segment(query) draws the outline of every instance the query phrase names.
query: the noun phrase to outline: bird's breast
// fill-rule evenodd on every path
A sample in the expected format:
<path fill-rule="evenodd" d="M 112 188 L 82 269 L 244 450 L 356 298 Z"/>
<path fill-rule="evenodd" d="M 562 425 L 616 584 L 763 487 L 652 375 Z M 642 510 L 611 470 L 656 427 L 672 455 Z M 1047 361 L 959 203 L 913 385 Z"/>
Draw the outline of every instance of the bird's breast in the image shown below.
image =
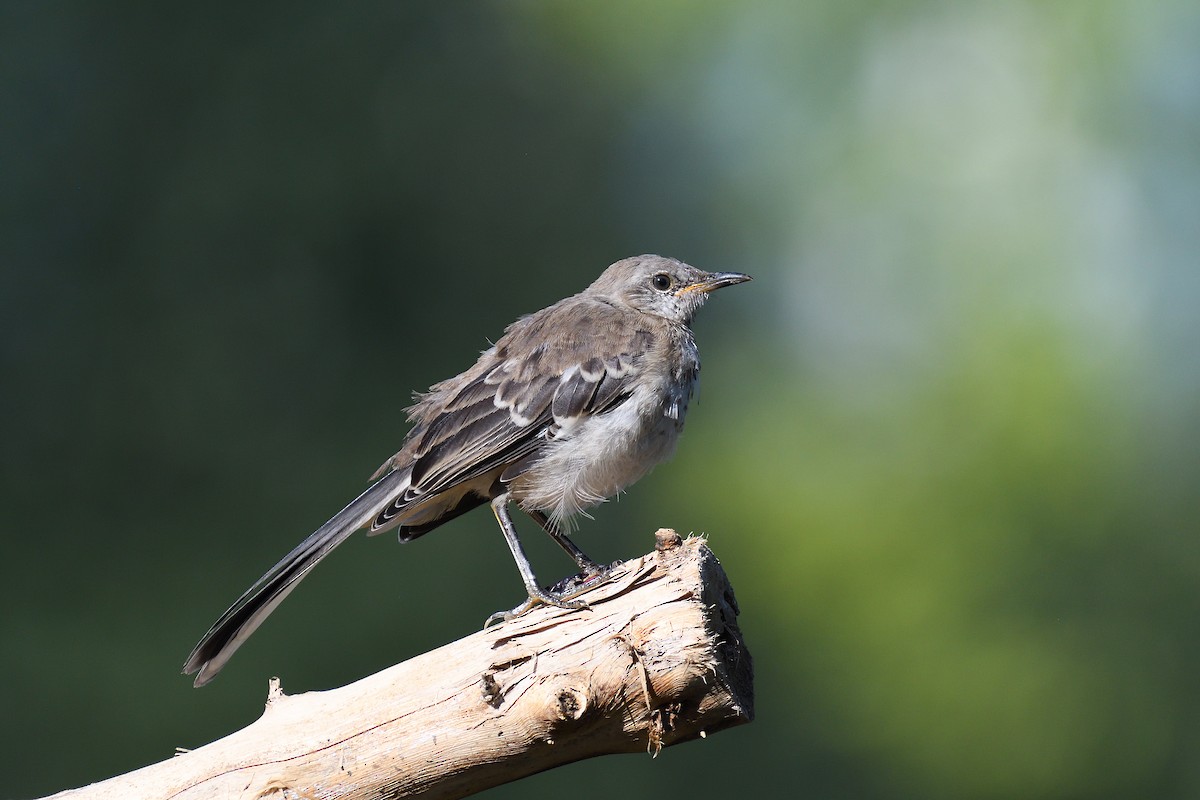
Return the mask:
<path fill-rule="evenodd" d="M 576 420 L 546 443 L 535 465 L 515 480 L 510 487 L 514 497 L 527 509 L 543 511 L 558 523 L 568 523 L 574 515 L 617 494 L 638 480 L 673 453 L 683 424 L 694 375 L 682 382 L 669 370 L 658 380 L 641 380 L 626 400 L 608 411 Z"/>

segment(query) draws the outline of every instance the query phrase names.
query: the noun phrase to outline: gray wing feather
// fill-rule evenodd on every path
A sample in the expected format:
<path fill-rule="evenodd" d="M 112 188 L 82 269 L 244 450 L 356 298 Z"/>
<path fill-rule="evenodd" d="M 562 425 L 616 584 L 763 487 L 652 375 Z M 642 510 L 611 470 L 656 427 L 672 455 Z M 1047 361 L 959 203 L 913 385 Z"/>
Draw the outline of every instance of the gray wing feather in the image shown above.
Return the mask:
<path fill-rule="evenodd" d="M 505 337 L 483 355 L 473 369 L 454 380 L 435 385 L 413 409 L 414 426 L 403 450 L 384 465 L 409 464 L 411 484 L 376 517 L 371 529 L 374 534 L 403 524 L 404 511 L 444 491 L 505 468 L 499 475 L 502 483 L 529 466 L 547 441 L 554 438 L 565 421 L 585 415 L 604 413 L 627 399 L 639 370 L 640 355 L 634 345 L 645 346 L 645 331 L 629 330 L 625 336 L 609 336 L 605 340 L 618 347 L 604 357 L 595 354 L 595 342 L 548 337 L 519 357 L 522 348 Z M 537 323 L 536 318 L 527 318 L 526 324 Z"/>

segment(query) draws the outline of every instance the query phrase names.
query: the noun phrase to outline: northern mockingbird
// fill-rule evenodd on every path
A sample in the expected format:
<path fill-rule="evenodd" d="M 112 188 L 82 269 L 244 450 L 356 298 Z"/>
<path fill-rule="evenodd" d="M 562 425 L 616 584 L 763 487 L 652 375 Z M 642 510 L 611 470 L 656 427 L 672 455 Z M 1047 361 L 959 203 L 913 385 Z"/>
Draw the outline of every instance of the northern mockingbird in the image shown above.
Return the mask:
<path fill-rule="evenodd" d="M 529 600 L 510 612 L 492 616 L 510 617 L 540 603 L 571 609 L 584 605 L 540 588 L 509 515 L 509 504 L 516 501 L 590 576 L 604 571 L 566 536 L 573 516 L 621 492 L 673 453 L 701 364 L 689 324 L 712 290 L 750 280 L 748 275 L 730 272 L 709 273 L 671 258 L 647 254 L 613 263 L 586 290 L 519 320 L 464 373 L 431 386 L 407 412 L 412 425 L 400 450 L 377 469 L 370 487 L 284 557 L 225 612 L 197 644 L 184 665 L 184 674 L 196 673 L 195 686 L 208 684 L 245 640 L 321 559 L 358 529 L 366 527 L 371 535 L 394 529 L 405 543 L 484 503 L 490 504 L 524 581 Z"/>

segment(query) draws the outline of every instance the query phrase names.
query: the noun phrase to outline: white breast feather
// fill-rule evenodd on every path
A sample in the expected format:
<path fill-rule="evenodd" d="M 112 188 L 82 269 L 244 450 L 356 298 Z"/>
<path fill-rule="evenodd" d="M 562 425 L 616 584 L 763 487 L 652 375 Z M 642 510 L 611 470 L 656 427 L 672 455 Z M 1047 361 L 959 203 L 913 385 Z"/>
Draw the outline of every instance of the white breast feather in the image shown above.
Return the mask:
<path fill-rule="evenodd" d="M 618 493 L 642 477 L 674 452 L 678 434 L 682 428 L 691 386 L 664 379 L 665 386 L 641 383 L 624 403 L 602 415 L 562 420 L 561 425 L 536 465 L 514 482 L 511 489 L 523 508 L 546 512 L 555 524 L 570 528 L 572 517 Z"/>

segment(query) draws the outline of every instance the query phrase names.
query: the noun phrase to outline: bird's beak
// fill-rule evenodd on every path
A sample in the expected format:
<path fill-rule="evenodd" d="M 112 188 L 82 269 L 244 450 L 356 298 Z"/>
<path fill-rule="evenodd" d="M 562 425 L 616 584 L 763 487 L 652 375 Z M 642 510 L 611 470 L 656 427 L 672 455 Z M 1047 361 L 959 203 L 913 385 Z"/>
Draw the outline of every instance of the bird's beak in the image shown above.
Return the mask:
<path fill-rule="evenodd" d="M 707 274 L 706 278 L 683 288 L 679 293 L 683 294 L 694 291 L 698 291 L 706 294 L 720 288 L 753 280 L 749 275 L 733 272 L 717 272 Z"/>

